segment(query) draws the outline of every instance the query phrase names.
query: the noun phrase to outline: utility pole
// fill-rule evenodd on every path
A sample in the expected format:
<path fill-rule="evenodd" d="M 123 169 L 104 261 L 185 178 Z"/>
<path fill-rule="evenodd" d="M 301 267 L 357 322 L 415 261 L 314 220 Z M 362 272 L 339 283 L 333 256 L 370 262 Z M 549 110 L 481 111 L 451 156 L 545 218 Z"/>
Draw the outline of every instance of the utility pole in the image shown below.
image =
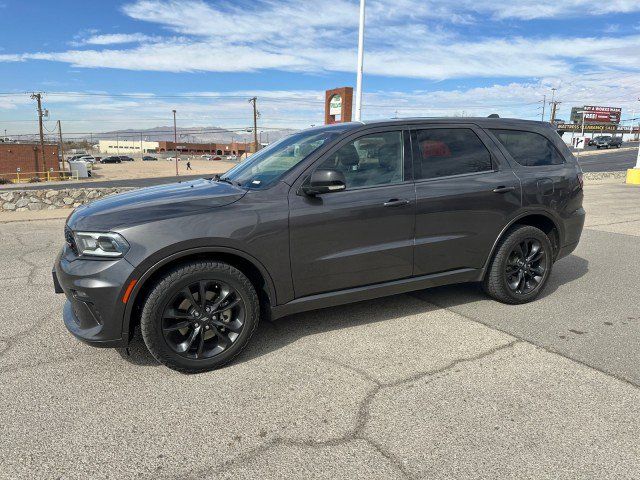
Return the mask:
<path fill-rule="evenodd" d="M 175 158 L 176 176 L 180 175 L 179 174 L 178 165 L 178 155 L 177 136 L 177 132 L 176 113 L 176 109 L 172 110 L 173 114 L 174 128 L 174 140 L 175 154 Z"/>
<path fill-rule="evenodd" d="M 546 95 L 547 94 L 543 95 L 542 105 L 542 109 L 541 120 L 542 121 L 544 122 L 545 112 L 546 99 Z"/>
<path fill-rule="evenodd" d="M 363 69 L 364 47 L 365 10 L 365 0 L 360 0 L 359 21 L 358 47 L 357 66 L 356 93 L 356 104 L 355 121 L 361 121 L 362 99 L 362 81 Z"/>
<path fill-rule="evenodd" d="M 557 89 L 557 88 L 553 87 L 554 88 L 551 88 L 552 92 L 552 96 L 551 101 L 549 103 L 551 107 L 550 119 L 550 123 L 553 125 L 555 122 L 555 118 L 556 114 L 557 106 L 560 102 L 555 101 L 555 93 Z"/>
<path fill-rule="evenodd" d="M 254 126 L 253 128 L 254 134 L 254 138 L 255 152 L 254 153 L 258 151 L 259 149 L 258 139 L 257 124 L 258 111 L 257 110 L 257 97 L 253 96 L 249 101 L 253 106 L 253 121 Z"/>
<path fill-rule="evenodd" d="M 557 110 L 557 106 L 562 102 L 557 101 L 553 101 L 552 103 L 551 101 L 551 115 L 550 122 L 553 126 L 555 123 L 556 114 Z"/>
<path fill-rule="evenodd" d="M 42 93 L 32 93 L 31 98 L 37 100 L 37 104 L 39 127 L 39 132 L 41 151 L 43 168 L 46 172 L 46 158 L 44 148 L 43 118 L 42 101 Z M 38 165 L 36 161 L 36 170 L 38 170 Z"/>
<path fill-rule="evenodd" d="M 65 163 L 64 154 L 64 150 L 62 134 L 61 126 L 61 122 L 59 119 L 57 122 L 59 136 L 60 148 L 61 155 L 62 161 L 62 170 L 64 170 L 64 161 Z M 71 171 L 70 166 L 69 167 L 69 171 Z"/>

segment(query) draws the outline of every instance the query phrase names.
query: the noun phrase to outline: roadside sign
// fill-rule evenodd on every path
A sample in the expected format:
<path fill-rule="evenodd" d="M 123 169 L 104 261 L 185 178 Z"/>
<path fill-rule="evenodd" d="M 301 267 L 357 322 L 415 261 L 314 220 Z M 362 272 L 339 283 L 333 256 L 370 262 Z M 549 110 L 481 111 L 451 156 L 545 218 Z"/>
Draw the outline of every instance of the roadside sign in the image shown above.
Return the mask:
<path fill-rule="evenodd" d="M 329 108 L 329 114 L 332 115 L 341 115 L 342 103 L 342 98 L 340 95 L 336 94 L 331 98 Z"/>

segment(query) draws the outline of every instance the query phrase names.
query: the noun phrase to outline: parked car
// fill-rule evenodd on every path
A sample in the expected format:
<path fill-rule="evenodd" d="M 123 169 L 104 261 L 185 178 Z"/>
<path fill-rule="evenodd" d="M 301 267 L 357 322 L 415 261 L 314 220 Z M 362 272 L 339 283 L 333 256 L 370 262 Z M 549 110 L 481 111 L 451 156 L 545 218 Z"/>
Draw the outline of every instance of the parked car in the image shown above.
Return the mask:
<path fill-rule="evenodd" d="M 156 157 L 150 156 L 143 156 L 142 159 L 144 161 L 157 161 L 158 159 Z"/>
<path fill-rule="evenodd" d="M 597 149 L 604 148 L 619 148 L 622 144 L 622 137 L 614 136 L 602 136 L 597 139 L 594 143 Z"/>
<path fill-rule="evenodd" d="M 90 155 L 84 155 L 80 157 L 76 160 L 84 161 L 92 164 L 96 163 L 96 158 Z"/>
<path fill-rule="evenodd" d="M 126 161 L 134 161 L 134 159 L 132 157 L 128 156 L 119 156 L 119 157 L 123 162 Z"/>
<path fill-rule="evenodd" d="M 176 161 L 176 158 L 177 157 L 169 157 L 165 160 L 170 161 Z M 179 156 L 177 159 L 179 161 L 181 161 L 181 159 Z"/>
<path fill-rule="evenodd" d="M 572 153 L 548 123 L 492 118 L 449 118 L 335 124 L 302 131 L 268 146 L 221 176 L 147 188 L 105 198 L 74 210 L 65 224 L 66 243 L 55 261 L 54 282 L 56 292 L 67 294 L 63 317 L 69 332 L 91 345 L 126 347 L 138 324 L 148 350 L 164 365 L 183 372 L 197 372 L 219 367 L 233 360 L 247 344 L 262 316 L 273 319 L 298 312 L 459 282 L 479 282 L 490 297 L 511 305 L 533 301 L 547 285 L 555 261 L 570 254 L 578 244 L 584 223 L 582 171 Z"/>
<path fill-rule="evenodd" d="M 231 161 L 235 161 L 237 160 L 237 156 L 233 155 L 231 155 L 226 157 L 226 160 Z"/>
<path fill-rule="evenodd" d="M 100 163 L 105 164 L 121 163 L 122 161 L 120 157 L 118 156 L 108 156 L 110 157 L 105 157 L 101 159 Z"/>

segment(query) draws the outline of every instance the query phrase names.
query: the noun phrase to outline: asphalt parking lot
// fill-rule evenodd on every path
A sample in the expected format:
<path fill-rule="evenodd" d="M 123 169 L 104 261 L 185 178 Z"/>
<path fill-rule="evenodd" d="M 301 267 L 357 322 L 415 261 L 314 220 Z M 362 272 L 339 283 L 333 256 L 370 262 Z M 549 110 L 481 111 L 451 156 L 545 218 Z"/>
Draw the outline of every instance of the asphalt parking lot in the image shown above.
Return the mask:
<path fill-rule="evenodd" d="M 124 351 L 94 349 L 74 340 L 61 323 L 62 297 L 53 293 L 50 275 L 52 260 L 63 240 L 61 220 L 0 223 L 0 384 L 0 478 L 595 478 L 640 479 L 640 187 L 609 183 L 586 186 L 587 225 L 578 250 L 555 265 L 550 285 L 537 303 L 510 307 L 486 299 L 475 285 L 445 287 L 292 316 L 260 326 L 246 352 L 232 365 L 211 373 L 187 376 L 159 367 L 137 339 L 128 357 Z"/>

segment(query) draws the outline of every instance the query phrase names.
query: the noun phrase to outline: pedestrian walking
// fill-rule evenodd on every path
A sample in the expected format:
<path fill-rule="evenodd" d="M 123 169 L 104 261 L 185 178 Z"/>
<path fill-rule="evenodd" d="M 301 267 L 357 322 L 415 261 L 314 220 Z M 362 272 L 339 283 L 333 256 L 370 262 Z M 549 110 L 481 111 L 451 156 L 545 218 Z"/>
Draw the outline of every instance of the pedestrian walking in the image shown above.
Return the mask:
<path fill-rule="evenodd" d="M 186 165 L 187 169 L 186 167 L 187 170 L 192 170 L 190 161 L 188 161 Z"/>

